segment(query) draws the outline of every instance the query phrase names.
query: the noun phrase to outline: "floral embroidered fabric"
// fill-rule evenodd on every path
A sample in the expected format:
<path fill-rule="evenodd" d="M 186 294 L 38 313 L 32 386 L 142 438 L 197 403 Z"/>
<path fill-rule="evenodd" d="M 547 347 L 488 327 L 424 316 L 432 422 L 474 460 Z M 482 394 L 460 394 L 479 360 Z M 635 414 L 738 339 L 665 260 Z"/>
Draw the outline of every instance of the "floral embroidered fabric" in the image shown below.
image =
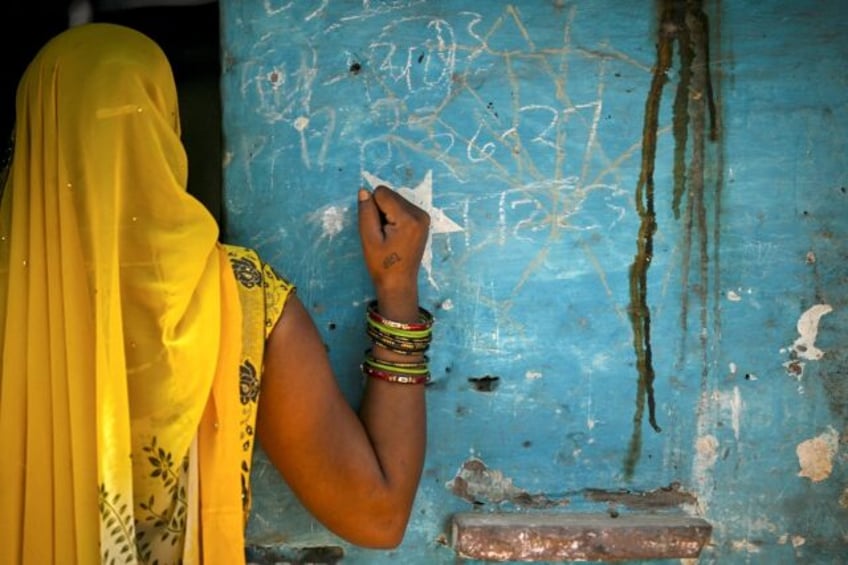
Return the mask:
<path fill-rule="evenodd" d="M 283 311 L 286 300 L 296 288 L 281 276 L 269 265 L 263 262 L 255 251 L 244 247 L 225 245 L 238 284 L 243 314 L 243 333 L 242 358 L 239 371 L 239 391 L 242 408 L 241 417 L 241 435 L 243 458 L 241 463 L 242 477 L 242 494 L 246 518 L 250 508 L 250 469 L 255 437 L 255 423 L 258 404 L 265 342 Z"/>
<path fill-rule="evenodd" d="M 111 493 L 101 486 L 100 499 L 101 522 L 109 540 L 103 555 L 104 562 L 124 563 L 134 555 L 140 563 L 179 563 L 183 555 L 190 501 L 195 498 L 188 495 L 190 466 L 189 454 L 177 461 L 167 446 L 162 446 L 154 435 L 142 448 L 144 473 L 149 493 L 152 483 L 157 483 L 149 497 L 136 503 L 133 511 L 119 493 Z M 246 524 L 251 505 L 250 484 L 250 471 L 255 438 L 255 424 L 259 398 L 265 341 L 274 327 L 295 287 L 262 261 L 255 251 L 244 247 L 224 245 L 235 275 L 242 311 L 242 351 L 239 370 L 240 430 L 241 452 L 240 470 L 243 510 Z"/>

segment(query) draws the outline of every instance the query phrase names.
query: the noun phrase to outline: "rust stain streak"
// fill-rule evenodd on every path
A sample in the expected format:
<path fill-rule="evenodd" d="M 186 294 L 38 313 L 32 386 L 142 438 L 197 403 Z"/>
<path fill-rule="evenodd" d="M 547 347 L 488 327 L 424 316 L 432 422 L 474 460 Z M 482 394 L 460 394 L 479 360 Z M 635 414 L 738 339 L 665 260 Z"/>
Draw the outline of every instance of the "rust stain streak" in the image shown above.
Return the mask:
<path fill-rule="evenodd" d="M 702 380 L 706 375 L 708 360 L 707 328 L 709 320 L 710 235 L 714 237 L 712 251 L 718 257 L 718 234 L 723 156 L 718 148 L 718 171 L 709 170 L 707 144 L 720 138 L 720 124 L 710 71 L 709 24 L 702 0 L 660 0 L 656 58 L 651 84 L 646 101 L 643 127 L 641 170 L 635 193 L 636 209 L 640 219 L 636 253 L 630 269 L 630 316 L 638 377 L 636 403 L 629 447 L 624 462 L 624 476 L 631 479 L 641 454 L 642 426 L 646 403 L 649 423 L 656 432 L 661 431 L 656 419 L 656 404 L 653 387 L 655 376 L 652 357 L 651 318 L 648 300 L 647 275 L 653 256 L 653 238 L 657 228 L 654 179 L 659 115 L 663 90 L 673 65 L 675 45 L 679 64 L 679 78 L 672 106 L 673 149 L 671 207 L 675 219 L 682 219 L 681 262 L 681 362 L 685 356 L 685 344 L 688 331 L 690 291 L 696 297 L 698 306 L 699 338 L 702 357 Z M 714 174 L 713 229 L 710 233 L 707 193 L 709 174 Z M 717 298 L 719 275 L 715 272 L 713 297 Z M 719 323 L 714 313 L 714 325 Z"/>
<path fill-rule="evenodd" d="M 667 6 L 662 10 L 657 49 L 657 63 L 654 68 L 651 84 L 645 107 L 642 140 L 642 152 L 640 176 L 636 189 L 636 207 L 640 220 L 640 225 L 637 240 L 637 251 L 630 269 L 630 309 L 629 313 L 633 334 L 633 342 L 639 376 L 637 388 L 636 407 L 633 419 L 633 430 L 625 463 L 625 477 L 631 477 L 641 452 L 641 432 L 646 396 L 649 404 L 649 419 L 654 430 L 660 430 L 655 421 L 653 389 L 654 372 L 652 360 L 650 325 L 650 313 L 647 297 L 647 275 L 653 253 L 653 237 L 656 231 L 655 196 L 654 176 L 660 104 L 663 90 L 672 61 L 672 37 L 665 25 L 671 22 L 671 14 Z"/>

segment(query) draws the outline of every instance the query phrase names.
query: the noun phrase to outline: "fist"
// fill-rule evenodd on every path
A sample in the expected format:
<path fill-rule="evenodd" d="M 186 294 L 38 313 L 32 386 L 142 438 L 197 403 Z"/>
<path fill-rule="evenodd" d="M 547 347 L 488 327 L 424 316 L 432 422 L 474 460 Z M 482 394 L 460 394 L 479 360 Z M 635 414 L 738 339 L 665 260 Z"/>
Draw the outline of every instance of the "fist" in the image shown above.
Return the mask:
<path fill-rule="evenodd" d="M 378 295 L 397 292 L 404 293 L 417 289 L 418 272 L 429 235 L 430 219 L 429 214 L 391 189 L 385 186 L 379 186 L 370 193 L 366 190 L 360 188 L 359 197 L 359 230 L 365 263 Z"/>

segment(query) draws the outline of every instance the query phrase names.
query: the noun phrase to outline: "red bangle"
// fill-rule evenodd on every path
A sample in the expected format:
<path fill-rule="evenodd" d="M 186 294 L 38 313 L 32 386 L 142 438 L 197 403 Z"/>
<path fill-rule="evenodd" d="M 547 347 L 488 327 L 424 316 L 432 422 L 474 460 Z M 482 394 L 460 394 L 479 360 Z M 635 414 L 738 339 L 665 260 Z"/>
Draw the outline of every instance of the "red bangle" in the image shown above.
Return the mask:
<path fill-rule="evenodd" d="M 427 384 L 430 380 L 430 376 L 429 372 L 425 374 L 419 375 L 398 374 L 377 369 L 367 364 L 363 364 L 361 367 L 362 372 L 367 376 L 380 379 L 391 383 L 402 384 Z"/>

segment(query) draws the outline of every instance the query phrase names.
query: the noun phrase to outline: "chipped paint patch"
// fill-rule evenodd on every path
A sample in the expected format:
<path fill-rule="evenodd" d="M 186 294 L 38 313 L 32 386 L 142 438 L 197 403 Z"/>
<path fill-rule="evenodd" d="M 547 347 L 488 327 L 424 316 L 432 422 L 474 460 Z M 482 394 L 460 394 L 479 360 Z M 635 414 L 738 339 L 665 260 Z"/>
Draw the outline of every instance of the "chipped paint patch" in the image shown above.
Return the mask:
<path fill-rule="evenodd" d="M 693 478 L 701 508 L 705 511 L 708 508 L 711 497 L 712 490 L 710 481 L 712 470 L 718 458 L 718 451 L 719 443 L 716 437 L 710 434 L 706 434 L 697 438 L 695 448 L 695 453 L 692 472 Z"/>
<path fill-rule="evenodd" d="M 728 301 L 735 302 L 741 302 L 744 295 L 752 295 L 753 291 L 751 288 L 744 289 L 740 287 L 734 289 L 728 289 L 725 293 L 725 297 Z M 756 306 L 756 303 L 753 304 Z"/>
<path fill-rule="evenodd" d="M 749 553 L 758 553 L 761 551 L 760 547 L 756 544 L 748 540 L 735 540 L 731 542 L 731 546 L 734 551 L 739 551 Z"/>
<path fill-rule="evenodd" d="M 716 437 L 712 435 L 706 435 L 697 439 L 696 444 L 697 457 L 700 463 L 698 467 L 705 471 L 710 469 L 716 463 L 719 443 Z"/>
<path fill-rule="evenodd" d="M 293 126 L 297 131 L 302 132 L 308 127 L 310 121 L 308 117 L 300 116 L 293 121 Z"/>
<path fill-rule="evenodd" d="M 800 358 L 808 360 L 818 360 L 823 357 L 824 352 L 814 346 L 817 337 L 819 322 L 822 316 L 832 311 L 832 307 L 827 304 L 817 304 L 805 311 L 800 317 L 797 323 L 797 330 L 800 335 L 793 344 L 793 349 L 796 355 Z"/>
<path fill-rule="evenodd" d="M 515 486 L 511 478 L 507 477 L 500 471 L 488 468 L 483 461 L 475 457 L 471 457 L 463 463 L 454 478 L 446 483 L 448 490 L 459 497 L 476 504 L 483 504 L 487 502 L 498 504 L 506 502 L 510 502 L 521 506 L 542 508 L 567 504 L 569 499 L 550 499 L 542 494 L 531 494 L 526 491 Z"/>
<path fill-rule="evenodd" d="M 833 428 L 829 426 L 827 431 L 816 437 L 802 442 L 796 447 L 796 451 L 801 469 L 797 476 L 809 478 L 812 482 L 819 482 L 828 478 L 832 472 L 833 460 L 838 448 L 838 432 Z"/>
<path fill-rule="evenodd" d="M 848 487 L 846 487 L 843 491 L 839 499 L 839 505 L 844 508 L 848 509 Z"/>
<path fill-rule="evenodd" d="M 795 535 L 783 534 L 778 538 L 777 543 L 780 545 L 785 545 L 789 543 L 794 547 L 792 548 L 798 548 L 806 543 L 806 538 L 799 535 Z"/>
<path fill-rule="evenodd" d="M 650 491 L 633 491 L 629 490 L 613 491 L 589 488 L 584 491 L 587 500 L 609 503 L 612 507 L 622 505 L 634 510 L 655 510 L 663 508 L 697 506 L 697 498 L 691 493 L 684 490 L 677 481 L 670 484 Z"/>

